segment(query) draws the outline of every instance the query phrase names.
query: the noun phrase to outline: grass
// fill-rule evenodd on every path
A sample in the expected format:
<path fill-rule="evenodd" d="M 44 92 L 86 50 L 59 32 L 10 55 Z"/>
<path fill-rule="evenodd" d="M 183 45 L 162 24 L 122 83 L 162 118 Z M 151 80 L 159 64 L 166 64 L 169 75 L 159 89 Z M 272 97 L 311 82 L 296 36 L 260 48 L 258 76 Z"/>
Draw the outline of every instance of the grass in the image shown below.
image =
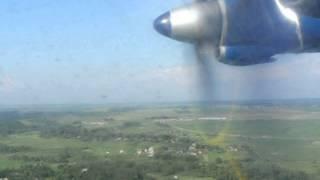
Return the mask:
<path fill-rule="evenodd" d="M 22 162 L 20 161 L 16 161 L 9 158 L 8 155 L 2 155 L 4 154 L 0 155 L 0 170 L 8 169 L 12 169 L 17 168 L 21 165 Z"/>
<path fill-rule="evenodd" d="M 10 146 L 24 146 L 31 147 L 33 151 L 27 152 L 21 152 L 13 153 L 17 156 L 40 157 L 49 157 L 56 158 L 67 149 L 71 154 L 70 161 L 79 162 L 83 160 L 83 157 L 90 154 L 97 157 L 98 159 L 102 159 L 108 156 L 116 156 L 120 155 L 120 150 L 124 150 L 125 153 L 120 156 L 136 157 L 136 149 L 138 149 L 137 145 L 127 142 L 116 141 L 104 142 L 86 142 L 75 139 L 53 138 L 44 138 L 40 137 L 36 132 L 31 134 L 23 134 L 15 135 L 7 137 L 1 137 L 0 140 L 1 143 L 6 144 Z M 0 157 L 0 169 L 13 168 L 17 168 L 23 165 L 28 164 L 33 162 L 17 161 L 9 158 L 12 154 L 2 154 Z M 53 163 L 51 165 L 55 166 L 57 164 Z M 105 153 L 109 152 L 110 154 Z"/>

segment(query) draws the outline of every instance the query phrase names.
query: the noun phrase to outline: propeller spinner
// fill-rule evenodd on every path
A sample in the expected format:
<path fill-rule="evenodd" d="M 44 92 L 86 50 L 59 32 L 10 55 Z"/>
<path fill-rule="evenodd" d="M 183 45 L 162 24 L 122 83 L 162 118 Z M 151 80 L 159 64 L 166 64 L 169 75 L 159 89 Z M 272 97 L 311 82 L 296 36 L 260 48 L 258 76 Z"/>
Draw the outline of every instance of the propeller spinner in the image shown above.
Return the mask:
<path fill-rule="evenodd" d="M 175 40 L 192 43 L 195 46 L 194 53 L 197 60 L 196 65 L 197 74 L 198 78 L 197 78 L 201 95 L 201 99 L 206 102 L 210 102 L 213 101 L 213 83 L 212 60 L 214 60 L 218 54 L 216 50 L 220 42 L 222 30 L 222 15 L 218 1 L 208 1 L 198 0 L 193 3 L 167 12 L 158 17 L 154 22 L 154 27 L 156 31 L 165 36 Z"/>
<path fill-rule="evenodd" d="M 220 41 L 222 25 L 222 17 L 218 1 L 210 1 L 204 2 L 205 1 L 200 1 L 178 8 L 174 9 L 159 16 L 154 22 L 154 28 L 161 34 L 170 38 L 181 41 L 194 43 L 198 43 L 201 41 L 209 41 L 216 44 Z"/>

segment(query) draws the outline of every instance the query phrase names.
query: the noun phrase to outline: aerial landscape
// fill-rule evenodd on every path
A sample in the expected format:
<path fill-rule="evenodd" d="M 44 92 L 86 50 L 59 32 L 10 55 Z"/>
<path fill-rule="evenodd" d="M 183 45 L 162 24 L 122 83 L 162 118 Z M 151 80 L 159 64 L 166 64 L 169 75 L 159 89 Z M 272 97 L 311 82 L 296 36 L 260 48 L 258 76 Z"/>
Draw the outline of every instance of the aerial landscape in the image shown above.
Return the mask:
<path fill-rule="evenodd" d="M 62 105 L 1 107 L 0 114 L 0 179 L 6 179 L 177 179 L 197 179 L 201 180 L 218 179 L 242 180 L 249 179 L 291 179 L 315 179 L 320 178 L 320 102 L 316 100 L 295 100 L 293 101 L 264 101 L 253 103 L 246 102 L 240 103 L 223 102 L 212 105 L 187 104 L 121 105 Z"/>
<path fill-rule="evenodd" d="M 172 0 L 168 1 L 152 0 L 147 1 L 77 0 L 60 1 L 46 0 L 2 0 L 0 4 L 1 39 L 0 44 L 0 180 L 320 180 L 320 19 L 320 0 Z"/>

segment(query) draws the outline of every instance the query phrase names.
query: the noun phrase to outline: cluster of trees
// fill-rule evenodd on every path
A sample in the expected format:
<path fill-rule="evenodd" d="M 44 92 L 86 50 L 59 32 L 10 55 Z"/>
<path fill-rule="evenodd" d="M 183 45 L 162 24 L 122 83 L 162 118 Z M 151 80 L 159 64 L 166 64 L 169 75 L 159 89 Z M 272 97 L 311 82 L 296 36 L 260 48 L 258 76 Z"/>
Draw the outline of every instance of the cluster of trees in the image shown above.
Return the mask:
<path fill-rule="evenodd" d="M 139 123 L 131 122 L 127 122 L 122 125 L 119 129 L 113 128 L 104 128 L 88 129 L 80 125 L 82 124 L 72 125 L 65 125 L 53 122 L 45 122 L 47 123 L 38 124 L 33 127 L 34 131 L 39 131 L 42 137 L 55 137 L 70 138 L 74 138 L 79 139 L 85 141 L 93 141 L 91 140 L 100 141 L 105 141 L 117 139 L 127 140 L 133 142 L 142 142 L 165 143 L 169 143 L 173 141 L 181 143 L 190 145 L 193 141 L 188 135 L 182 136 L 184 135 L 178 135 L 172 132 L 166 132 L 154 133 L 150 132 L 132 133 L 127 133 L 120 128 L 125 128 L 139 125 Z"/>
<path fill-rule="evenodd" d="M 25 180 L 44 179 L 54 177 L 56 172 L 50 167 L 46 165 L 42 164 L 38 164 L 30 165 L 32 164 L 28 165 L 25 165 L 18 169 L 8 169 L 0 171 L 0 178 L 6 178 L 16 180 Z"/>
<path fill-rule="evenodd" d="M 170 154 L 163 154 L 153 159 L 146 159 L 139 161 L 132 160 L 121 157 L 116 157 L 106 160 L 95 160 L 71 165 L 70 163 L 62 163 L 57 168 L 53 168 L 43 163 L 32 164 L 24 166 L 18 169 L 0 170 L 0 177 L 6 177 L 10 179 L 22 179 L 26 180 L 37 179 L 72 179 L 77 180 L 88 179 L 103 180 L 101 179 L 120 180 L 148 180 L 157 179 L 156 176 L 168 177 L 172 177 L 175 175 L 180 175 L 192 177 L 211 177 L 218 180 L 240 180 L 239 174 L 235 173 L 235 168 L 231 166 L 228 162 L 218 161 L 220 162 L 204 163 L 195 157 L 177 156 Z M 240 171 L 242 172 L 242 177 L 246 177 L 251 180 L 267 180 L 271 179 L 276 180 L 304 180 L 313 179 L 304 173 L 289 171 L 276 166 L 263 164 L 249 167 L 243 164 L 239 164 Z"/>
<path fill-rule="evenodd" d="M 32 150 L 32 148 L 25 146 L 9 146 L 5 144 L 0 143 L 0 153 L 12 153 L 23 152 L 27 152 Z"/>
<path fill-rule="evenodd" d="M 50 121 L 50 120 L 67 115 L 72 115 L 74 114 L 78 116 L 82 115 L 82 116 L 86 115 L 89 116 L 93 114 L 87 113 L 89 114 L 79 112 L 75 113 L 76 112 L 31 112 L 9 111 L 0 111 L 0 134 L 1 136 L 5 136 L 13 134 L 22 133 L 29 131 L 39 130 L 40 129 L 44 129 L 49 126 L 53 125 L 54 128 L 57 123 L 54 121 Z M 26 120 L 27 118 L 31 123 L 31 125 L 26 125 L 20 120 Z"/>
<path fill-rule="evenodd" d="M 179 142 L 183 144 L 188 144 L 192 142 L 190 138 L 186 136 L 177 135 L 171 131 L 157 133 L 157 134 L 149 132 L 132 134 L 133 133 L 128 134 L 122 129 L 127 128 L 141 126 L 141 122 L 125 122 L 117 128 L 106 128 L 88 129 L 83 127 L 81 123 L 76 123 L 67 125 L 65 124 L 59 124 L 58 122 L 51 120 L 55 117 L 59 117 L 68 114 L 75 115 L 73 114 L 80 115 L 73 112 L 33 112 L 23 113 L 16 111 L 10 111 L 8 112 L 0 112 L 0 135 L 4 136 L 7 135 L 27 132 L 34 131 L 38 131 L 42 137 L 53 137 L 72 138 L 76 138 L 85 141 L 90 141 L 94 140 L 99 141 L 107 141 L 113 139 L 126 139 L 133 142 L 138 141 L 140 142 L 143 141 L 158 143 L 169 143 L 172 141 Z M 27 125 L 21 122 L 21 119 L 29 119 L 30 123 Z M 89 115 L 84 113 L 83 115 Z"/>
<path fill-rule="evenodd" d="M 245 171 L 252 180 L 270 179 L 283 180 L 305 180 L 314 179 L 307 175 L 306 173 L 298 171 L 291 171 L 272 164 L 266 163 L 258 163 L 260 164 L 254 163 L 250 163 L 245 166 Z"/>
<path fill-rule="evenodd" d="M 59 168 L 53 168 L 47 165 L 39 163 L 38 164 L 22 166 L 21 168 L 17 169 L 12 169 L 4 170 L 0 171 L 0 177 L 5 178 L 19 180 L 49 179 L 66 180 L 64 179 L 85 180 L 89 179 L 102 180 L 106 179 L 125 180 L 143 180 L 154 179 L 149 176 L 142 165 L 138 165 L 136 162 L 123 160 L 117 160 L 115 161 L 106 161 L 90 162 L 85 164 L 77 165 L 72 165 L 64 164 L 57 167 Z"/>
<path fill-rule="evenodd" d="M 59 167 L 60 173 L 57 179 L 94 179 L 98 180 L 107 179 L 124 180 L 122 179 L 135 180 L 143 180 L 154 179 L 150 176 L 149 176 L 145 166 L 137 162 L 128 160 L 119 159 L 111 161 L 110 160 L 104 161 L 93 162 L 86 164 L 78 165 L 74 166 L 64 165 Z"/>
<path fill-rule="evenodd" d="M 24 124 L 19 121 L 21 116 L 19 113 L 19 112 L 14 111 L 10 111 L 8 112 L 0 112 L 0 135 L 2 136 L 6 136 L 11 134 L 20 133 L 27 131 L 29 129 Z"/>

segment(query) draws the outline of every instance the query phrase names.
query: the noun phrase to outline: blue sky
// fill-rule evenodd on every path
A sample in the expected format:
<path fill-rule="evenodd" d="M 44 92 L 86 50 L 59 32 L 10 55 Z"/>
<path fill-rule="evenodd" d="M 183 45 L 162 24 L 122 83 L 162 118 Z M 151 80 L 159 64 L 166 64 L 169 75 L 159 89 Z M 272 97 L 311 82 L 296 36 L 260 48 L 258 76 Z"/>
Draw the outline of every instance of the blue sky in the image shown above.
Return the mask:
<path fill-rule="evenodd" d="M 152 22 L 157 16 L 171 8 L 186 3 L 182 0 L 162 1 L 151 0 L 145 1 L 88 0 L 2 0 L 0 4 L 1 39 L 0 44 L 0 104 L 52 104 L 75 103 L 143 102 L 156 101 L 164 102 L 171 101 L 187 101 L 197 99 L 198 90 L 194 78 L 193 63 L 184 59 L 191 54 L 185 55 L 188 45 L 173 41 L 157 34 L 152 27 Z M 216 84 L 215 95 L 216 99 L 255 99 L 320 97 L 320 63 L 318 54 L 280 55 L 276 63 L 249 67 L 235 67 L 214 63 Z"/>

